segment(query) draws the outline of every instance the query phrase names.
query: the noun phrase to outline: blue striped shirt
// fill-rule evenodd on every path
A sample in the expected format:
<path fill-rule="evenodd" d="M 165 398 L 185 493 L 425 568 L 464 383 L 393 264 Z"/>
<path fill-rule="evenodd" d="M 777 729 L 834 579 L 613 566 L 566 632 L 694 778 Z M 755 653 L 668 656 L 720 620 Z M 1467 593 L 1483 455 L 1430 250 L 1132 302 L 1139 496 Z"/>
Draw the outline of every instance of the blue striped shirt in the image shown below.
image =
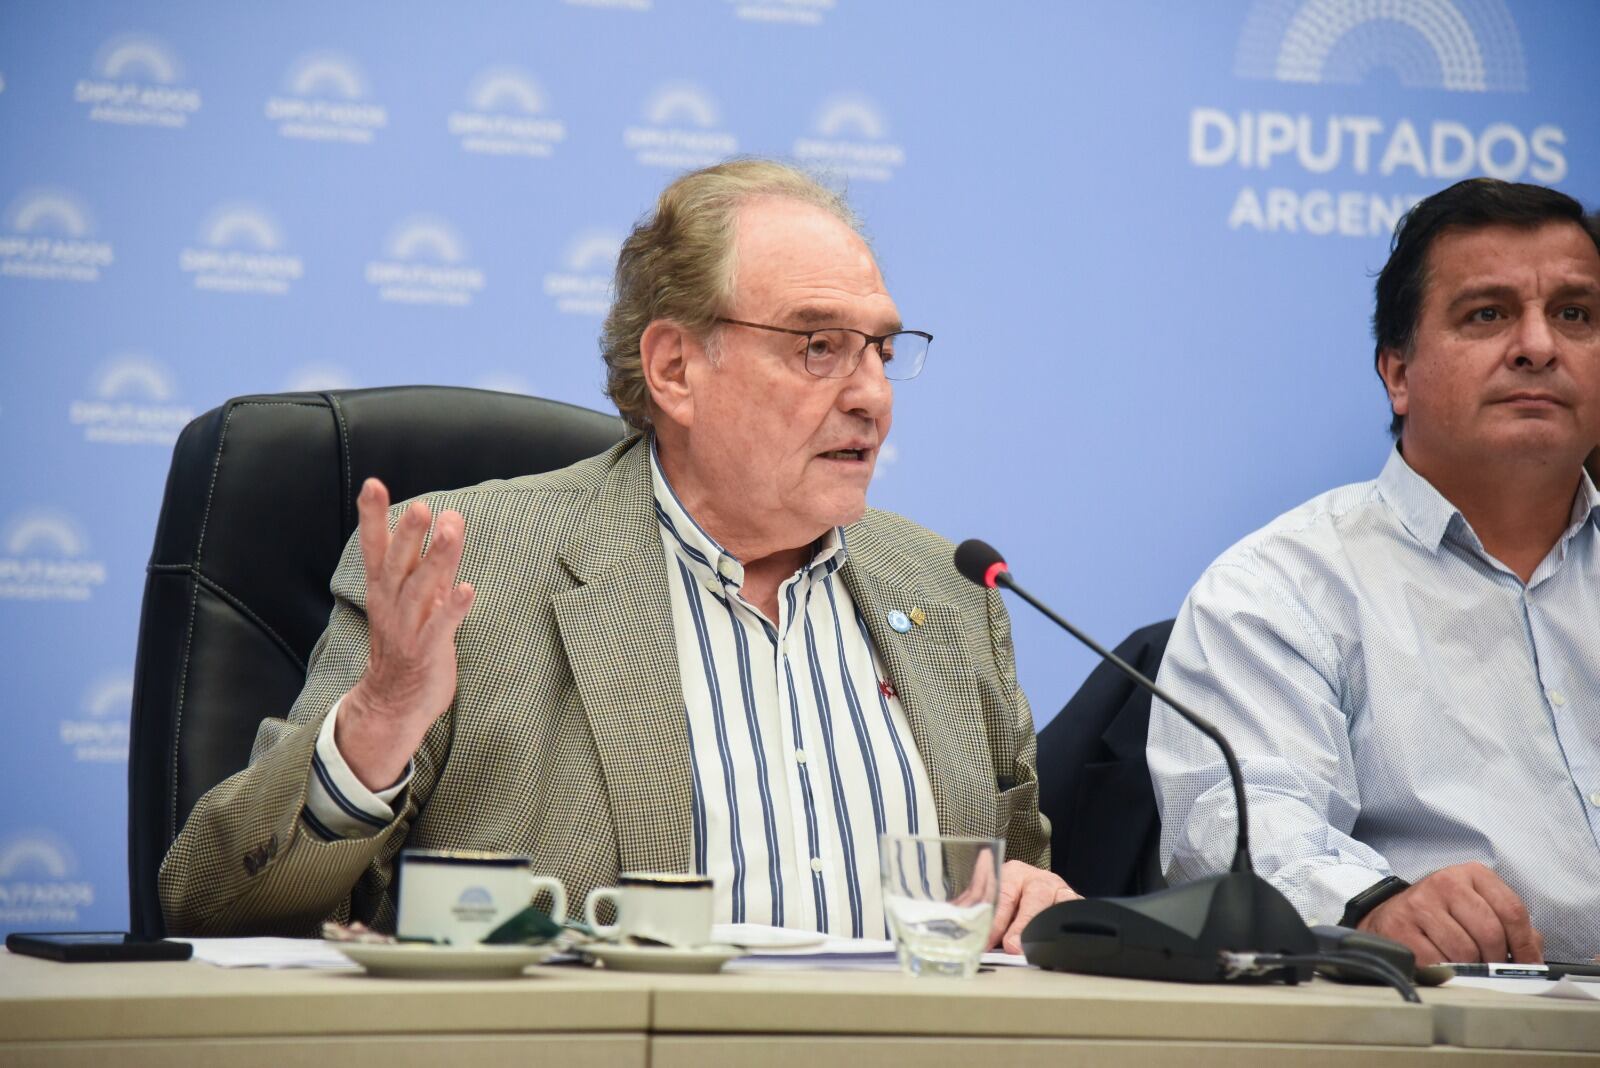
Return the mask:
<path fill-rule="evenodd" d="M 818 930 L 845 937 L 886 938 L 880 888 L 878 836 L 884 833 L 939 833 L 929 780 L 897 696 L 854 603 L 837 573 L 847 557 L 844 533 L 837 528 L 820 540 L 811 561 L 779 588 L 779 618 L 774 625 L 740 595 L 745 569 L 696 523 L 676 497 L 652 449 L 652 470 L 692 752 L 694 864 L 715 881 L 717 922 L 769 924 Z"/>
<path fill-rule="evenodd" d="M 1238 751 L 1246 784 L 1255 865 L 1313 922 L 1337 922 L 1350 898 L 1392 873 L 1413 882 L 1441 868 L 1476 860 L 1495 870 L 1526 903 L 1551 959 L 1585 960 L 1600 952 L 1600 494 L 1584 476 L 1566 530 L 1526 583 L 1487 553 L 1463 515 L 1395 451 L 1377 481 L 1337 489 L 1296 508 L 1227 551 L 1206 571 L 1183 606 L 1160 670 L 1160 682 L 1220 727 Z M 1217 749 L 1158 700 L 1152 709 L 1147 756 L 1162 815 L 1162 860 L 1174 882 L 1225 871 L 1233 850 L 1234 804 Z"/>

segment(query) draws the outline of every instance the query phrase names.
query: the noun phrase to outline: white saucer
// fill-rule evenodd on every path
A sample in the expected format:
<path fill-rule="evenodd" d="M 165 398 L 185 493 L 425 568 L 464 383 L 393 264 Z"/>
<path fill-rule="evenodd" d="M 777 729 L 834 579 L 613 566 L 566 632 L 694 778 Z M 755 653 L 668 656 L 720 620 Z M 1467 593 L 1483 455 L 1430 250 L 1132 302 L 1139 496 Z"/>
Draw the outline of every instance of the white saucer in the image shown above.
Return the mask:
<path fill-rule="evenodd" d="M 754 951 L 788 950 L 822 946 L 828 938 L 821 932 L 746 923 L 742 924 L 715 924 L 710 935 L 714 941 Z"/>
<path fill-rule="evenodd" d="M 559 951 L 555 945 L 441 945 L 410 943 L 378 943 L 332 942 L 331 945 L 375 977 L 440 979 L 447 978 L 508 978 L 521 976 L 525 968 L 543 961 Z"/>
<path fill-rule="evenodd" d="M 589 943 L 580 947 L 580 951 L 601 961 L 608 970 L 674 973 L 714 973 L 720 971 L 725 963 L 742 955 L 745 951 L 736 946 L 715 944 L 686 948 L 630 945 L 607 943 Z"/>

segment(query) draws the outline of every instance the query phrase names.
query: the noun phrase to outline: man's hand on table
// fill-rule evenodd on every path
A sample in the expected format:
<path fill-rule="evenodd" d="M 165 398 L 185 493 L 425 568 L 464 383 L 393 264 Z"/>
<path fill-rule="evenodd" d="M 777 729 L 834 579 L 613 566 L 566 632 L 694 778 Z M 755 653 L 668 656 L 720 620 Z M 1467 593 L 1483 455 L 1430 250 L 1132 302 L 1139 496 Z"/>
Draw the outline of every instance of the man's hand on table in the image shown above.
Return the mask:
<path fill-rule="evenodd" d="M 1517 894 L 1487 867 L 1475 861 L 1440 869 L 1375 908 L 1357 924 L 1359 928 L 1403 943 L 1414 952 L 1418 967 L 1445 962 L 1504 962 L 1508 955 L 1517 963 L 1541 963 L 1543 938 L 1532 926 L 1528 910 Z"/>
<path fill-rule="evenodd" d="M 367 479 L 358 498 L 360 544 L 366 569 L 369 658 L 365 673 L 341 703 L 335 726 L 335 743 L 353 773 L 371 790 L 385 789 L 399 778 L 428 728 L 448 708 L 456 688 L 455 632 L 471 607 L 474 592 L 470 583 L 454 583 L 464 544 L 464 518 L 452 509 L 440 514 L 425 556 L 421 548 L 432 519 L 428 507 L 420 501 L 412 503 L 401 516 L 392 535 L 387 527 L 388 491 L 379 479 Z"/>
<path fill-rule="evenodd" d="M 1011 860 L 1002 865 L 995 917 L 986 945 L 990 950 L 998 944 L 1005 953 L 1022 954 L 1021 934 L 1024 928 L 1037 914 L 1050 905 L 1080 897 L 1058 875 L 1020 861 Z"/>

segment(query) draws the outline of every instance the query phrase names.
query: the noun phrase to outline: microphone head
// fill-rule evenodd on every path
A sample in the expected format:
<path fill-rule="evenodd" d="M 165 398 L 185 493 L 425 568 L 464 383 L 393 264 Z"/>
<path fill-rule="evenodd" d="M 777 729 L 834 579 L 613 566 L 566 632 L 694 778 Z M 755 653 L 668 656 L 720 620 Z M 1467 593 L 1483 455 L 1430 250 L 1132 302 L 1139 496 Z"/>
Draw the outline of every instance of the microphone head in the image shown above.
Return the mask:
<path fill-rule="evenodd" d="M 1009 568 L 997 550 L 983 541 L 969 538 L 958 546 L 954 555 L 955 566 L 960 573 L 974 583 L 991 589 L 996 586 L 1001 575 L 1009 575 Z"/>

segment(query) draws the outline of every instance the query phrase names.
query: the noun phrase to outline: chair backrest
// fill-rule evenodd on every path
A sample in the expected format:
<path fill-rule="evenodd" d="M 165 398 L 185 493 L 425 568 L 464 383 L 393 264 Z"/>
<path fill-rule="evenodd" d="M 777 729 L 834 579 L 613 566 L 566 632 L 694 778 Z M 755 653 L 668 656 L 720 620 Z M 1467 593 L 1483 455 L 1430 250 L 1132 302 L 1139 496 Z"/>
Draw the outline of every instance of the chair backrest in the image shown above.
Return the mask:
<path fill-rule="evenodd" d="M 1107 662 L 1096 667 L 1058 715 L 1038 735 L 1038 767 L 1041 811 L 1052 821 L 1052 869 L 1085 896 L 1129 896 L 1165 886 L 1159 864 L 1160 823 L 1144 752 L 1152 698 Z M 1148 677 L 1155 678 L 1175 621 L 1168 620 L 1138 629 L 1116 648 L 1116 654 Z"/>
<path fill-rule="evenodd" d="M 238 397 L 190 422 L 176 444 L 147 573 L 136 660 L 129 766 L 129 853 L 131 930 L 151 938 L 164 932 L 156 885 L 160 862 L 194 805 L 210 787 L 246 765 L 259 721 L 286 714 L 304 683 L 308 657 L 332 610 L 329 579 L 357 522 L 356 498 L 365 477 L 380 477 L 396 502 L 430 491 L 561 468 L 602 451 L 623 438 L 620 419 L 569 405 L 525 396 L 454 387 L 415 386 Z"/>

